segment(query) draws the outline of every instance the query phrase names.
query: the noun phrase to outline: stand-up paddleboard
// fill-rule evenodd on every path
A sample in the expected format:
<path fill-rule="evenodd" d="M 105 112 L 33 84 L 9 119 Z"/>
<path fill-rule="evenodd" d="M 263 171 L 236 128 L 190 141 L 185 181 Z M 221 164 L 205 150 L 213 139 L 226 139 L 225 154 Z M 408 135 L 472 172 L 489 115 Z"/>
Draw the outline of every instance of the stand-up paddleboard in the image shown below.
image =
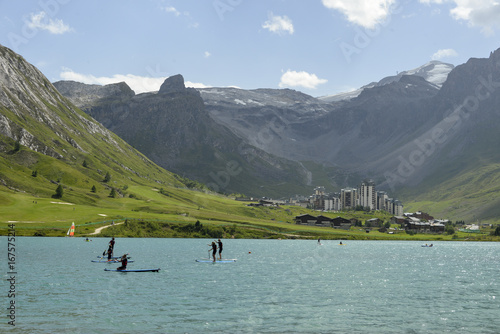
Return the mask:
<path fill-rule="evenodd" d="M 91 262 L 98 263 L 112 263 L 116 264 L 117 263 L 121 263 L 121 261 L 113 260 L 113 259 L 109 261 L 104 259 L 102 260 L 91 260 Z M 128 260 L 128 263 L 130 263 L 134 262 L 134 260 Z"/>
<path fill-rule="evenodd" d="M 106 267 L 105 271 L 123 272 L 159 272 L 160 268 L 148 269 L 127 269 L 123 270 L 113 269 L 107 269 Z"/>
<path fill-rule="evenodd" d="M 235 259 L 220 259 L 222 260 L 216 259 L 215 263 L 229 263 L 234 262 L 237 260 Z M 197 262 L 206 263 L 214 263 L 213 259 L 196 259 L 195 261 Z"/>
<path fill-rule="evenodd" d="M 121 256 L 112 256 L 111 259 L 120 259 L 123 257 Z M 103 256 L 97 256 L 97 258 L 103 259 L 107 259 L 107 255 Z M 127 255 L 127 259 L 129 259 L 132 257 L 128 256 Z"/>

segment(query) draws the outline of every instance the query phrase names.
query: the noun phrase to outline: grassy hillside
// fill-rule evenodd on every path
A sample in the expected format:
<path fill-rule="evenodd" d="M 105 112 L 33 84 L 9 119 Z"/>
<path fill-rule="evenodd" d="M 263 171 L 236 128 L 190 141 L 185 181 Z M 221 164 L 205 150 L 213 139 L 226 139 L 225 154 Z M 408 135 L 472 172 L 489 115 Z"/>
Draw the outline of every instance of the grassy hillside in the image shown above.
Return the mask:
<path fill-rule="evenodd" d="M 464 172 L 440 184 L 436 184 L 422 195 L 415 197 L 413 201 L 405 202 L 405 210 L 422 210 L 428 212 L 437 217 L 447 218 L 457 220 L 464 220 L 468 223 L 478 221 L 485 223 L 500 223 L 500 198 L 497 197 L 500 190 L 500 164 L 492 163 L 482 167 Z"/>
<path fill-rule="evenodd" d="M 393 234 L 381 233 L 375 230 L 368 233 L 362 228 L 353 228 L 348 231 L 297 225 L 293 223 L 295 216 L 306 213 L 316 215 L 320 213 L 298 207 L 249 207 L 247 203 L 204 191 L 188 189 L 172 174 L 161 169 L 154 169 L 156 178 L 140 177 L 126 169 L 119 172 L 94 160 L 85 167 L 79 164 L 70 165 L 22 147 L 18 152 L 9 151 L 0 154 L 0 235 L 7 235 L 10 225 L 14 224 L 17 235 L 34 236 L 64 236 L 73 221 L 76 225 L 76 237 L 189 237 L 258 238 L 351 239 L 364 240 L 368 239 L 411 240 L 449 240 L 472 239 L 469 235 L 459 233 L 453 237 L 448 235 L 409 235 L 399 230 Z M 375 217 L 388 221 L 390 216 L 383 213 L 348 212 L 344 213 L 321 213 L 334 218 L 339 215 L 348 218 L 356 218 L 362 221 Z M 64 189 L 62 198 L 53 198 L 58 181 Z M 104 170 L 112 170 L 111 182 L 104 182 Z M 99 227 L 108 226 L 112 222 L 116 225 L 105 229 L 98 235 L 91 234 Z M 472 236 L 481 240 L 495 240 L 487 234 Z M 2 145 L 14 145 L 11 140 L 3 138 Z M 117 197 L 110 197 L 111 188 L 116 189 Z M 90 190 L 93 185 L 97 188 L 95 193 Z"/>

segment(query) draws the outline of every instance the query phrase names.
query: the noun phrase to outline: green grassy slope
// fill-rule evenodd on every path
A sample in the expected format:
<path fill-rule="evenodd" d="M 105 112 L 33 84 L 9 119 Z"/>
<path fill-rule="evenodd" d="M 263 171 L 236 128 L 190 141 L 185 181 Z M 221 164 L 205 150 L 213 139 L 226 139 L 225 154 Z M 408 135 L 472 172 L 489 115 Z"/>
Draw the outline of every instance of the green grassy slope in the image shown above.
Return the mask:
<path fill-rule="evenodd" d="M 500 220 L 500 198 L 497 196 L 500 191 L 500 164 L 491 163 L 485 166 L 467 171 L 439 184 L 435 184 L 433 188 L 411 201 L 405 202 L 405 210 L 420 210 L 428 212 L 437 217 L 447 218 L 469 222 L 479 220 L 484 223 L 498 223 Z"/>

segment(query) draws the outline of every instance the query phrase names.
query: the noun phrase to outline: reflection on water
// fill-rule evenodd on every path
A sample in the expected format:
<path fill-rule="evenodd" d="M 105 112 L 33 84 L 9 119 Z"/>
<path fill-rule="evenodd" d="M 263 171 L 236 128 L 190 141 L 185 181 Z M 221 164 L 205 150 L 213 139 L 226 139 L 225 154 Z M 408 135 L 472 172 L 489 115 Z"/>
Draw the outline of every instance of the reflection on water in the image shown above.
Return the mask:
<path fill-rule="evenodd" d="M 79 238 L 25 238 L 18 238 L 17 326 L 12 333 L 137 333 L 141 332 L 160 333 L 482 333 L 498 333 L 500 304 L 498 298 L 500 287 L 497 279 L 500 268 L 500 244 L 484 243 L 442 242 L 431 248 L 421 247 L 419 242 L 369 241 L 346 241 L 344 246 L 339 246 L 337 241 L 324 241 L 321 247 L 316 241 L 266 240 L 225 240 L 223 257 L 239 259 L 234 263 L 216 264 L 195 262 L 196 258 L 207 258 L 208 239 L 117 239 L 115 250 L 116 254 L 129 253 L 135 261 L 128 268 L 161 268 L 160 273 L 120 273 L 103 271 L 119 265 L 91 263 L 106 247 L 108 239 L 95 237 L 91 243 Z"/>

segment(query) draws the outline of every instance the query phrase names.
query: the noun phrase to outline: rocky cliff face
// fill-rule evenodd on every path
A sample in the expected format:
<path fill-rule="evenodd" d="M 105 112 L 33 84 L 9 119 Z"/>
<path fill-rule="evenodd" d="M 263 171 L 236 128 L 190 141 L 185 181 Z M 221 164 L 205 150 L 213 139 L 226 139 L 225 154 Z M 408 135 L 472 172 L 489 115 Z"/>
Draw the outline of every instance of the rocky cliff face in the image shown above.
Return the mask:
<path fill-rule="evenodd" d="M 328 102 L 288 89 L 278 90 L 268 89 L 244 90 L 233 88 L 199 88 L 199 94 L 187 93 L 180 76 L 175 76 L 163 85 L 158 93 L 141 94 L 118 101 L 109 97 L 105 105 L 102 99 L 92 99 L 88 112 L 166 167 L 209 183 L 218 172 L 225 170 L 227 162 L 233 160 L 248 167 L 249 179 L 235 178 L 230 190 L 241 191 L 238 187 L 250 180 L 264 180 L 256 175 L 273 175 L 267 180 L 291 182 L 293 172 L 297 172 L 303 185 L 305 176 L 314 181 L 316 176 L 301 168 L 293 167 L 306 161 L 323 165 L 331 186 L 335 188 L 352 185 L 367 177 L 374 179 L 379 187 L 392 191 L 407 187 L 423 187 L 428 183 L 439 184 L 481 163 L 500 160 L 499 153 L 491 149 L 500 142 L 496 125 L 499 120 L 498 106 L 500 102 L 500 52 L 496 51 L 487 59 L 473 59 L 449 71 L 449 67 L 443 72 L 448 77 L 443 83 L 429 82 L 424 74 L 436 70 L 436 64 L 427 65 L 420 70 L 398 75 L 397 80 L 388 79 L 379 85 L 366 86 L 357 97 L 337 102 Z M 202 163 L 203 172 L 194 166 Z M 253 152 L 249 157 L 241 152 Z"/>
<path fill-rule="evenodd" d="M 111 84 L 103 86 L 99 85 L 89 85 L 73 81 L 61 81 L 54 83 L 54 86 L 62 95 L 70 99 L 75 106 L 82 107 L 91 104 L 93 101 L 97 101 L 106 98 L 119 100 L 131 98 L 135 95 L 134 91 L 124 82 L 116 84 Z"/>
<path fill-rule="evenodd" d="M 53 83 L 57 88 L 69 98 L 73 100 L 86 112 L 162 167 L 186 177 L 205 183 L 214 190 L 228 193 L 237 192 L 253 195 L 281 195 L 282 187 L 267 187 L 271 184 L 280 184 L 296 191 L 307 185 L 307 173 L 301 165 L 259 150 L 235 135 L 230 129 L 215 122 L 207 112 L 202 98 L 197 90 L 185 87 L 183 77 L 179 74 L 166 79 L 158 92 L 135 95 L 125 94 L 129 90 L 116 86 L 121 84 L 93 87 L 77 86 L 73 83 L 63 82 Z"/>
<path fill-rule="evenodd" d="M 378 185 L 393 188 L 419 185 L 433 176 L 445 181 L 446 175 L 440 172 L 445 166 L 450 169 L 449 161 L 465 167 L 465 151 L 479 157 L 485 152 L 485 148 L 478 147 L 477 142 L 488 142 L 488 147 L 495 136 L 488 134 L 496 122 L 500 93 L 499 58 L 500 51 L 496 51 L 487 59 L 472 59 L 468 62 L 455 68 L 449 64 L 431 63 L 413 71 L 407 71 L 395 77 L 385 78 L 378 83 L 364 88 L 357 97 L 330 103 L 310 97 L 285 101 L 271 98 L 268 92 L 238 90 L 230 88 L 204 89 L 200 91 L 210 115 L 219 123 L 226 126 L 243 139 L 265 151 L 291 160 L 316 162 L 335 167 L 336 171 L 330 174 L 336 186 L 346 186 L 341 182 L 345 175 L 374 178 Z M 281 89 L 277 95 L 289 95 Z M 491 129 L 485 132 L 481 129 Z"/>
<path fill-rule="evenodd" d="M 25 191 L 37 196 L 48 197 L 54 184 L 63 185 L 67 198 L 86 203 L 95 203 L 99 196 L 89 191 L 92 184 L 109 189 L 119 182 L 123 185 L 135 182 L 182 186 L 181 182 L 165 170 L 160 168 L 94 119 L 76 107 L 55 88 L 37 69 L 11 50 L 0 45 L 0 164 L 9 168 L 0 170 L 0 187 L 6 187 L 14 191 Z M 118 90 L 109 89 L 115 95 L 130 95 L 122 85 L 118 85 Z M 114 181 L 110 183 L 102 182 L 106 170 L 114 175 Z M 32 178 L 30 174 L 35 171 L 37 176 Z M 74 83 L 69 83 L 75 87 L 83 87 Z M 20 146 L 14 143 L 19 142 Z"/>
<path fill-rule="evenodd" d="M 110 142 L 114 141 L 107 130 L 90 118 L 78 113 L 62 113 L 58 106 L 69 111 L 73 108 L 68 102 L 43 75 L 38 69 L 26 62 L 23 58 L 7 48 L 0 46 L 0 105 L 3 111 L 0 115 L 0 134 L 8 137 L 35 151 L 58 158 L 66 156 L 65 152 L 47 135 L 39 132 L 32 122 L 36 122 L 45 126 L 58 136 L 60 140 L 64 141 L 80 151 L 84 151 L 79 143 L 79 129 L 74 126 L 68 126 L 68 121 L 78 125 L 82 131 L 86 131 L 104 136 Z"/>
<path fill-rule="evenodd" d="M 427 110 L 419 103 L 435 96 L 438 91 L 437 87 L 418 76 L 402 76 L 400 80 L 365 90 L 356 98 L 349 101 L 330 103 L 308 96 L 299 96 L 279 89 L 274 95 L 294 96 L 288 99 L 276 99 L 267 91 L 246 91 L 229 88 L 205 89 L 200 90 L 208 111 L 217 122 L 226 126 L 248 142 L 267 152 L 292 160 L 307 161 L 314 161 L 349 169 L 356 169 L 359 165 L 380 157 L 381 153 L 391 152 L 397 143 L 403 141 L 409 124 L 415 124 L 425 122 Z"/>

